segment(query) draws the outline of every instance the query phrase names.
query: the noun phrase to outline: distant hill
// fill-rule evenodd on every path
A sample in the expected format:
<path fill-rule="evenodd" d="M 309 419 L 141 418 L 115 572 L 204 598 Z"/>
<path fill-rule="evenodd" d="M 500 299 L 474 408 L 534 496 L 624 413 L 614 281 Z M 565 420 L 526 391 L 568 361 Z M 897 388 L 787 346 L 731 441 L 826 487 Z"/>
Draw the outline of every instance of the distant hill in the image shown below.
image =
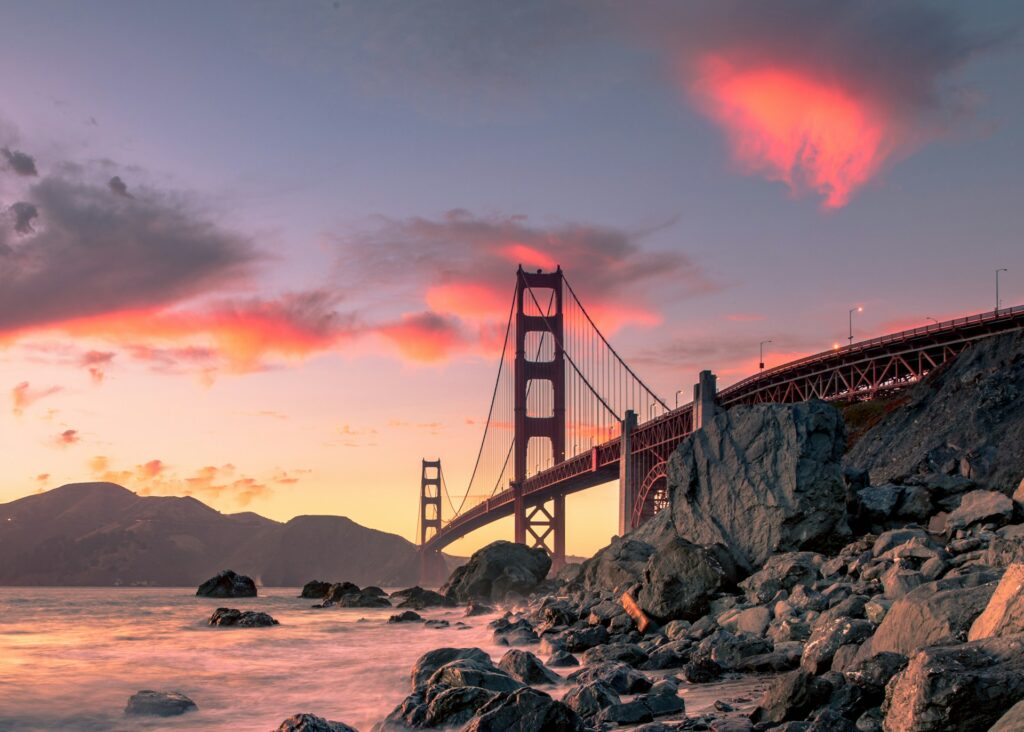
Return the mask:
<path fill-rule="evenodd" d="M 114 483 L 76 483 L 0 505 L 0 585 L 140 585 L 193 586 L 226 567 L 253 577 L 259 584 L 271 586 L 299 586 L 309 580 L 351 581 L 361 585 L 406 586 L 417 582 L 419 561 L 415 545 L 399 536 L 363 527 L 347 518 L 334 516 L 299 516 L 283 524 L 252 513 L 223 514 L 191 497 L 140 496 Z"/>

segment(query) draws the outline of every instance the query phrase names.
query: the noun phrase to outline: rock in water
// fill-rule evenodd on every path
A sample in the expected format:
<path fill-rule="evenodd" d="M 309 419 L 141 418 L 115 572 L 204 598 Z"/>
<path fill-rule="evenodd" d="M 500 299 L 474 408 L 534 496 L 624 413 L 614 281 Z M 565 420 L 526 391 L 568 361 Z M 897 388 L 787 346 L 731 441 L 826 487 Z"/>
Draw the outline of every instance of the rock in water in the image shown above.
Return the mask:
<path fill-rule="evenodd" d="M 905 670 L 898 674 L 888 686 L 886 692 L 884 730 L 888 732 L 968 732 L 989 730 L 1011 707 L 1024 698 L 1024 636 L 994 638 L 957 645 L 937 646 L 923 650 L 914 656 Z"/>
<path fill-rule="evenodd" d="M 130 715 L 153 716 L 175 716 L 198 709 L 197 705 L 188 697 L 178 692 L 160 692 L 149 690 L 142 690 L 131 696 L 125 709 L 125 714 Z"/>
<path fill-rule="evenodd" d="M 467 602 L 472 600 L 503 601 L 510 591 L 525 596 L 534 590 L 546 577 L 551 565 L 550 556 L 542 549 L 534 549 L 507 541 L 496 541 L 474 553 L 466 564 L 455 570 L 440 591 L 455 602 Z"/>
<path fill-rule="evenodd" d="M 197 590 L 196 595 L 205 597 L 224 598 L 257 597 L 256 583 L 249 577 L 238 574 L 231 570 L 224 570 L 201 584 Z"/>
<path fill-rule="evenodd" d="M 275 732 L 358 732 L 354 728 L 342 723 L 328 720 L 312 714 L 304 713 L 295 715 L 282 722 Z"/>
<path fill-rule="evenodd" d="M 551 671 L 533 654 L 527 651 L 514 649 L 508 651 L 498 663 L 498 668 L 520 682 L 530 685 L 557 684 L 562 680 L 558 675 Z"/>
<path fill-rule="evenodd" d="M 217 608 L 208 621 L 211 626 L 261 627 L 277 626 L 279 622 L 267 613 L 252 611 L 241 611 L 231 608 Z"/>
<path fill-rule="evenodd" d="M 300 595 L 301 598 L 312 599 L 323 599 L 332 586 L 331 583 L 318 580 L 312 580 L 304 585 Z"/>
<path fill-rule="evenodd" d="M 474 660 L 484 664 L 490 664 L 491 660 L 488 654 L 477 648 L 439 648 L 428 652 L 419 658 L 414 665 L 411 672 L 412 691 L 422 690 L 436 671 L 443 666 L 455 660 L 464 659 Z"/>
<path fill-rule="evenodd" d="M 724 544 L 737 564 L 747 572 L 763 565 L 773 553 L 827 547 L 848 533 L 845 516 L 845 490 L 840 463 L 845 447 L 845 425 L 839 411 L 824 402 L 814 401 L 799 404 L 739 406 L 717 414 L 702 428 L 685 439 L 672 454 L 667 465 L 672 524 L 679 537 L 698 544 Z"/>
<path fill-rule="evenodd" d="M 464 729 L 468 732 L 583 732 L 586 728 L 582 720 L 571 708 L 540 691 L 527 687 L 510 693 L 500 694 L 481 708 L 478 713 Z"/>
<path fill-rule="evenodd" d="M 921 475 L 955 476 L 968 479 L 979 487 L 1012 493 L 1024 475 L 1024 412 L 1019 405 L 1024 390 L 1024 330 L 983 339 L 973 344 L 946 368 L 939 370 L 908 392 L 906 403 L 890 412 L 852 447 L 847 457 L 848 464 L 856 469 L 869 470 L 872 481 L 904 483 Z"/>

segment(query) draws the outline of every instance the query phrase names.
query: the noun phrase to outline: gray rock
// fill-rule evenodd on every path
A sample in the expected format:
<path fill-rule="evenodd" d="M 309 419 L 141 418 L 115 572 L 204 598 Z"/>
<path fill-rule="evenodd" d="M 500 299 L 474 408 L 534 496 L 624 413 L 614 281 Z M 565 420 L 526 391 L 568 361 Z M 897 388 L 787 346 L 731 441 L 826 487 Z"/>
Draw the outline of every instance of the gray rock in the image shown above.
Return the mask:
<path fill-rule="evenodd" d="M 418 613 L 408 610 L 398 614 L 390 616 L 387 622 L 390 624 L 406 623 L 411 622 L 423 622 L 423 618 Z"/>
<path fill-rule="evenodd" d="M 466 617 L 478 616 L 495 612 L 494 608 L 483 603 L 471 601 L 467 605 L 465 613 Z"/>
<path fill-rule="evenodd" d="M 896 676 L 886 689 L 884 731 L 889 732 L 940 732 L 959 731 L 968 732 L 989 730 L 1009 708 L 1024 699 L 1024 636 L 993 638 L 958 645 L 938 646 L 923 650 L 912 657 L 906 669 Z"/>
<path fill-rule="evenodd" d="M 318 580 L 312 580 L 304 585 L 300 595 L 301 598 L 312 599 L 320 599 L 324 598 L 331 586 L 331 583 Z"/>
<path fill-rule="evenodd" d="M 563 698 L 563 702 L 572 709 L 580 716 L 586 719 L 594 717 L 604 709 L 610 706 L 620 703 L 620 697 L 611 687 L 599 681 L 594 681 L 589 683 L 576 686 L 569 690 Z"/>
<path fill-rule="evenodd" d="M 427 686 L 444 686 L 452 688 L 471 686 L 486 689 L 490 691 L 503 692 L 513 691 L 524 685 L 495 666 L 490 661 L 484 662 L 477 660 L 464 658 L 452 661 L 440 667 L 429 679 Z"/>
<path fill-rule="evenodd" d="M 643 572 L 655 549 L 650 543 L 627 537 L 614 537 L 611 544 L 597 552 L 593 557 L 583 563 L 580 581 L 585 589 L 592 591 L 607 591 L 617 596 L 622 592 L 641 582 Z"/>
<path fill-rule="evenodd" d="M 816 626 L 804 648 L 800 664 L 803 669 L 817 675 L 829 670 L 832 665 L 832 660 L 840 647 L 849 644 L 859 644 L 872 635 L 875 629 L 874 625 L 866 620 L 843 617 L 836 617 Z"/>
<path fill-rule="evenodd" d="M 653 684 L 647 676 L 623 663 L 617 662 L 608 662 L 582 668 L 568 677 L 571 682 L 581 685 L 597 681 L 601 682 L 621 694 L 631 694 L 647 692 Z"/>
<path fill-rule="evenodd" d="M 772 611 L 768 607 L 756 606 L 738 612 L 726 623 L 719 621 L 721 626 L 733 632 L 740 632 L 758 636 L 764 635 L 772 619 Z"/>
<path fill-rule="evenodd" d="M 723 629 L 714 632 L 700 642 L 693 654 L 693 660 L 706 659 L 713 661 L 724 670 L 732 670 L 738 668 L 742 661 L 747 658 L 773 651 L 772 641 L 741 633 L 734 634 Z"/>
<path fill-rule="evenodd" d="M 986 490 L 975 490 L 963 495 L 960 504 L 949 516 L 947 520 L 947 530 L 952 530 L 969 527 L 981 523 L 995 523 L 1002 525 L 1010 519 L 1013 513 L 1013 503 L 1011 499 L 1002 493 Z"/>
<path fill-rule="evenodd" d="M 465 732 L 584 732 L 585 726 L 581 718 L 565 704 L 554 700 L 548 694 L 527 687 L 508 694 L 500 694 L 485 705 L 465 728 Z"/>
<path fill-rule="evenodd" d="M 542 549 L 534 549 L 507 541 L 496 541 L 475 552 L 467 563 L 455 570 L 441 590 L 444 595 L 455 602 L 467 602 L 471 600 L 503 601 L 510 592 L 525 596 L 534 590 L 545 578 L 551 566 L 550 556 Z"/>
<path fill-rule="evenodd" d="M 564 650 L 574 653 L 579 653 L 608 642 L 610 637 L 608 632 L 603 626 L 597 625 L 584 628 L 570 629 L 561 635 L 559 639 Z"/>
<path fill-rule="evenodd" d="M 700 684 L 712 682 L 722 676 L 723 669 L 717 662 L 706 656 L 692 658 L 683 668 L 683 676 L 687 682 L 694 684 Z"/>
<path fill-rule="evenodd" d="M 188 697 L 178 692 L 161 692 L 150 690 L 142 690 L 131 696 L 124 711 L 125 715 L 146 716 L 175 716 L 199 709 L 197 705 Z"/>
<path fill-rule="evenodd" d="M 241 627 L 267 627 L 278 625 L 278 621 L 266 613 L 253 611 L 241 611 L 230 608 L 217 608 L 211 616 L 208 622 L 210 626 Z"/>
<path fill-rule="evenodd" d="M 899 653 L 908 656 L 927 646 L 963 640 L 976 617 L 982 612 L 995 590 L 995 583 L 983 584 L 979 582 L 987 577 L 968 576 L 956 578 L 948 578 L 925 584 L 895 601 L 870 640 L 862 646 L 860 658 L 885 651 Z"/>
<path fill-rule="evenodd" d="M 323 595 L 323 605 L 326 606 L 336 604 L 343 597 L 347 595 L 360 593 L 360 588 L 352 582 L 333 583 L 329 586 Z"/>
<path fill-rule="evenodd" d="M 240 575 L 231 570 L 224 570 L 202 583 L 197 590 L 196 595 L 205 597 L 224 598 L 255 597 L 257 593 L 256 585 L 252 579 L 244 575 Z"/>
<path fill-rule="evenodd" d="M 850 667 L 844 670 L 844 676 L 850 684 L 857 686 L 861 691 L 867 703 L 873 706 L 880 706 L 884 700 L 886 686 L 897 674 L 905 668 L 908 662 L 908 658 L 900 653 L 882 652 L 868 658 L 860 660 L 854 660 Z"/>
<path fill-rule="evenodd" d="M 772 557 L 766 561 L 761 569 L 750 576 L 739 584 L 746 594 L 749 601 L 754 604 L 764 604 L 770 601 L 782 590 L 791 590 L 800 584 L 811 588 L 820 577 L 819 568 L 823 559 L 819 554 L 808 552 L 790 552 Z"/>
<path fill-rule="evenodd" d="M 787 673 L 775 679 L 759 700 L 758 705 L 750 715 L 753 723 L 780 724 L 784 722 L 806 719 L 810 713 L 825 702 L 831 692 L 831 687 L 817 679 L 811 674 L 802 669 Z"/>
<path fill-rule="evenodd" d="M 393 593 L 390 598 L 402 600 L 396 607 L 420 610 L 429 608 L 451 606 L 455 604 L 442 594 L 416 586 Z"/>
<path fill-rule="evenodd" d="M 892 550 L 916 539 L 926 542 L 931 543 L 931 539 L 925 531 L 919 528 L 900 528 L 886 531 L 879 535 L 872 547 L 872 553 L 875 558 L 888 554 Z"/>
<path fill-rule="evenodd" d="M 274 732 L 357 732 L 355 729 L 343 723 L 332 721 L 309 713 L 301 713 L 284 720 Z"/>
<path fill-rule="evenodd" d="M 486 664 L 491 664 L 490 655 L 477 648 L 438 648 L 430 651 L 420 657 L 415 663 L 411 672 L 411 687 L 414 692 L 423 689 L 437 670 L 446 664 L 459 659 L 470 659 Z"/>
<path fill-rule="evenodd" d="M 676 538 L 659 547 L 657 552 L 652 555 L 644 569 L 641 586 L 637 596 L 637 602 L 643 610 L 659 622 L 664 622 L 677 619 L 694 620 L 705 614 L 712 598 L 726 583 L 726 571 L 713 552 L 682 539 Z"/>
<path fill-rule="evenodd" d="M 603 645 L 596 646 L 584 652 L 582 659 L 585 665 L 614 661 L 622 662 L 635 667 L 639 666 L 648 659 L 648 655 L 639 645 L 632 643 L 610 643 Z"/>
<path fill-rule="evenodd" d="M 925 582 L 921 572 L 903 568 L 899 564 L 895 564 L 881 575 L 881 581 L 886 599 L 895 600 L 905 595 Z"/>
<path fill-rule="evenodd" d="M 887 483 L 879 486 L 869 486 L 860 490 L 856 493 L 862 517 L 874 522 L 882 522 L 890 518 L 893 514 L 902 497 L 903 491 L 902 486 Z"/>
<path fill-rule="evenodd" d="M 1024 416 L 1019 407 L 1024 390 L 1024 332 L 1018 331 L 977 341 L 946 368 L 939 370 L 907 393 L 906 402 L 890 412 L 852 447 L 847 457 L 847 464 L 853 468 L 870 469 L 872 479 L 878 482 L 910 482 L 909 478 L 931 474 L 968 479 L 982 487 L 1010 492 L 1021 479 L 1021 467 L 1024 463 Z"/>
<path fill-rule="evenodd" d="M 459 727 L 470 721 L 483 707 L 498 695 L 494 692 L 479 687 L 468 686 L 446 689 L 442 690 L 430 699 L 425 712 L 422 727 L 429 729 Z"/>
<path fill-rule="evenodd" d="M 595 718 L 596 724 L 633 725 L 653 721 L 653 715 L 642 699 L 636 699 L 629 702 L 614 704 L 602 710 Z"/>
<path fill-rule="evenodd" d="M 572 654 L 563 650 L 556 650 L 551 654 L 546 663 L 547 666 L 555 668 L 560 667 L 572 667 L 579 666 L 579 660 Z"/>
<path fill-rule="evenodd" d="M 715 415 L 704 427 L 685 439 L 668 460 L 668 479 L 672 523 L 679 536 L 700 544 L 723 544 L 746 573 L 764 564 L 774 553 L 829 547 L 848 532 L 845 521 L 845 489 L 839 462 L 845 449 L 845 425 L 837 409 L 823 402 L 814 401 L 799 404 L 738 406 Z"/>
<path fill-rule="evenodd" d="M 693 644 L 689 639 L 681 639 L 675 641 L 671 641 L 650 651 L 647 660 L 640 664 L 639 667 L 646 670 L 656 670 L 682 667 L 691 659 Z"/>
<path fill-rule="evenodd" d="M 1024 633 L 1024 564 L 1013 564 L 1008 567 L 983 611 L 974 621 L 968 633 L 968 640 L 973 641 L 993 637 L 1020 634 Z"/>
<path fill-rule="evenodd" d="M 335 601 L 329 603 L 326 599 L 324 605 L 333 604 L 339 607 L 354 608 L 391 608 L 391 603 L 387 598 L 373 593 L 368 593 L 361 591 L 344 594 Z"/>
<path fill-rule="evenodd" d="M 516 680 L 528 685 L 555 684 L 561 682 L 561 677 L 551 671 L 533 654 L 527 651 L 515 649 L 508 651 L 502 658 L 496 666 Z"/>

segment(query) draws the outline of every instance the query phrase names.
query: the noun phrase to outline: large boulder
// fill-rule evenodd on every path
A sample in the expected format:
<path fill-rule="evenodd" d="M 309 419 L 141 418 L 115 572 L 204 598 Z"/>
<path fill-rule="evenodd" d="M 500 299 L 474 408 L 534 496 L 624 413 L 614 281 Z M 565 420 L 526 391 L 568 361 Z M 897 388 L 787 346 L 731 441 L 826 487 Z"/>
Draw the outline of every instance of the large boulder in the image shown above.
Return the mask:
<path fill-rule="evenodd" d="M 586 728 L 581 718 L 564 703 L 554 700 L 546 693 L 528 687 L 513 692 L 499 695 L 483 706 L 465 728 L 465 732 L 583 732 Z"/>
<path fill-rule="evenodd" d="M 630 589 L 640 582 L 648 561 L 655 552 L 655 547 L 650 543 L 628 536 L 613 538 L 611 544 L 597 552 L 594 556 L 583 563 L 579 581 L 589 591 L 607 591 L 617 594 Z"/>
<path fill-rule="evenodd" d="M 443 594 L 416 586 L 390 594 L 391 600 L 399 600 L 398 608 L 406 608 L 419 610 L 428 608 L 452 606 L 454 603 Z"/>
<path fill-rule="evenodd" d="M 996 582 L 981 583 L 988 576 L 977 574 L 970 574 L 963 577 L 953 577 L 927 583 L 916 588 L 894 602 L 872 637 L 861 648 L 857 658 L 862 659 L 881 652 L 892 652 L 909 656 L 925 647 L 965 640 L 971 625 L 984 609 L 995 590 Z"/>
<path fill-rule="evenodd" d="M 325 719 L 316 715 L 305 713 L 301 713 L 284 720 L 274 732 L 358 732 L 353 728 L 343 723 Z"/>
<path fill-rule="evenodd" d="M 678 619 L 695 620 L 707 613 L 710 602 L 727 581 L 727 573 L 714 553 L 705 548 L 677 538 L 660 547 L 648 560 L 643 573 L 641 586 L 637 595 L 637 602 L 644 611 L 660 622 Z"/>
<path fill-rule="evenodd" d="M 807 671 L 798 669 L 777 677 L 770 685 L 759 700 L 757 706 L 751 714 L 751 719 L 756 723 L 773 724 L 806 719 L 809 714 L 827 700 L 831 690 L 830 686 Z"/>
<path fill-rule="evenodd" d="M 217 598 L 232 598 L 253 597 L 257 596 L 257 589 L 254 581 L 249 577 L 238 574 L 231 570 L 224 570 L 202 583 L 198 588 L 196 594 L 197 596 Z"/>
<path fill-rule="evenodd" d="M 1001 525 L 1007 522 L 1013 514 L 1013 501 L 1007 496 L 999 492 L 987 490 L 975 490 L 963 495 L 959 506 L 951 512 L 946 521 L 947 530 L 969 527 L 981 523 L 995 523 Z"/>
<path fill-rule="evenodd" d="M 848 533 L 845 517 L 845 489 L 840 463 L 845 447 L 845 425 L 839 411 L 824 402 L 814 401 L 799 404 L 738 406 L 716 414 L 704 427 L 683 440 L 667 462 L 672 524 L 678 536 L 699 544 L 724 544 L 740 567 L 749 572 L 763 565 L 774 553 L 831 547 Z"/>
<path fill-rule="evenodd" d="M 853 446 L 847 456 L 847 462 L 852 468 L 869 471 L 873 482 L 908 483 L 922 476 L 933 475 L 968 479 L 978 487 L 1012 493 L 1024 475 L 1024 411 L 1019 408 L 1024 389 L 1024 330 L 976 341 L 947 368 L 939 369 L 907 393 L 902 404 L 891 410 Z"/>
<path fill-rule="evenodd" d="M 968 640 L 973 641 L 996 636 L 1024 634 L 1024 564 L 1016 563 L 1007 568 L 984 610 L 975 620 L 968 633 Z"/>
<path fill-rule="evenodd" d="M 466 564 L 456 569 L 441 590 L 446 597 L 457 602 L 468 602 L 472 600 L 503 601 L 509 592 L 526 595 L 533 591 L 546 577 L 551 565 L 551 559 L 544 550 L 506 541 L 496 541 L 474 553 Z"/>
<path fill-rule="evenodd" d="M 1024 635 L 1004 638 L 994 638 L 957 645 L 938 646 L 923 650 L 913 657 L 905 670 L 898 674 L 887 688 L 883 729 L 887 732 L 985 732 L 1015 704 L 1024 698 Z"/>
<path fill-rule="evenodd" d="M 150 690 L 142 690 L 131 696 L 124 711 L 126 715 L 145 716 L 159 716 L 163 717 L 180 715 L 190 711 L 197 710 L 197 705 L 188 697 L 178 692 L 161 692 Z"/>
<path fill-rule="evenodd" d="M 792 552 L 773 556 L 764 563 L 763 567 L 738 584 L 745 592 L 749 601 L 755 604 L 769 603 L 781 590 L 792 591 L 799 587 L 813 587 L 815 582 L 821 577 L 820 568 L 824 560 L 821 555 L 811 552 Z"/>
<path fill-rule="evenodd" d="M 529 685 L 558 684 L 562 678 L 551 671 L 533 654 L 527 651 L 512 649 L 507 652 L 500 660 L 497 667 L 513 678 L 522 683 Z"/>
<path fill-rule="evenodd" d="M 424 688 L 437 670 L 446 664 L 459 659 L 470 659 L 485 663 L 491 663 L 490 655 L 477 648 L 438 648 L 430 651 L 421 656 L 414 665 L 411 672 L 411 685 L 413 691 L 418 691 Z"/>
<path fill-rule="evenodd" d="M 300 597 L 308 599 L 323 599 L 333 584 L 328 582 L 319 580 L 311 580 L 304 585 L 301 592 Z M 305 716 L 312 716 L 310 715 L 296 715 L 296 717 Z"/>

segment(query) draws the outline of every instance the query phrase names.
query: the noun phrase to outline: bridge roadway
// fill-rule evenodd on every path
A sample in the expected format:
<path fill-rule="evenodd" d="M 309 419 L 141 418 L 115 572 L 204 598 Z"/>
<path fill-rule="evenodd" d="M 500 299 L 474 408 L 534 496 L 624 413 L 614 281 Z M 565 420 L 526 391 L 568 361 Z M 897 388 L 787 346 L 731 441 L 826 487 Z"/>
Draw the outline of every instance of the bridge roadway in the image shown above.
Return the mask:
<path fill-rule="evenodd" d="M 1024 305 L 974 315 L 893 333 L 802 358 L 749 377 L 717 393 L 717 402 L 721 407 L 772 402 L 796 402 L 814 398 L 829 400 L 873 398 L 880 394 L 890 394 L 913 384 L 961 352 L 971 342 L 998 333 L 1024 328 Z M 523 492 L 528 505 L 541 504 L 559 495 L 567 495 L 619 479 L 623 440 L 617 437 L 526 479 Z M 635 428 L 630 436 L 630 454 L 635 455 L 660 448 L 672 448 L 693 431 L 693 406 L 692 402 L 648 420 Z M 496 494 L 449 521 L 423 548 L 435 552 L 477 529 L 514 513 L 514 492 L 510 488 Z"/>

